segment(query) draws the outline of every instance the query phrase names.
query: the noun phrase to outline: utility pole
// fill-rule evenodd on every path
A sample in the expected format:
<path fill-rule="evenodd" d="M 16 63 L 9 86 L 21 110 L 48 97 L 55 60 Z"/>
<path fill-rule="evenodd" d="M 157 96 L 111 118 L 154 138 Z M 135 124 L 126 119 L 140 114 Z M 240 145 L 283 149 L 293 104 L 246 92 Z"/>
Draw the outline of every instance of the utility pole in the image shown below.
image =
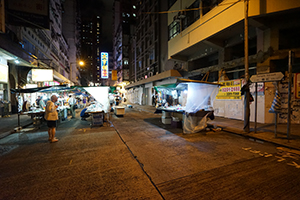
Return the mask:
<path fill-rule="evenodd" d="M 244 55 L 245 61 L 245 78 L 246 84 L 249 84 L 250 79 L 249 76 L 249 61 L 248 42 L 248 8 L 249 0 L 244 0 L 244 11 L 245 15 L 244 24 L 244 49 L 245 57 Z M 244 131 L 248 133 L 250 132 L 250 102 L 249 104 L 250 96 L 250 91 L 247 86 L 246 92 L 245 90 L 244 109 Z"/>

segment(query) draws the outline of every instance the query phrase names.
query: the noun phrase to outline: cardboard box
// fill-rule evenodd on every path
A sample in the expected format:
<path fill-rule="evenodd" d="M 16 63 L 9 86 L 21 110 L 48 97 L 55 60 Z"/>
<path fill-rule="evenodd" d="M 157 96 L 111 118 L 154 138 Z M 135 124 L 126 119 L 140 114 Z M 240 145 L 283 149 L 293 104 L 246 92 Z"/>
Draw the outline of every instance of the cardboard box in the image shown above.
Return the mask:
<path fill-rule="evenodd" d="M 124 115 L 125 113 L 125 108 L 124 107 L 120 107 L 116 106 L 115 105 L 114 110 L 115 115 Z"/>

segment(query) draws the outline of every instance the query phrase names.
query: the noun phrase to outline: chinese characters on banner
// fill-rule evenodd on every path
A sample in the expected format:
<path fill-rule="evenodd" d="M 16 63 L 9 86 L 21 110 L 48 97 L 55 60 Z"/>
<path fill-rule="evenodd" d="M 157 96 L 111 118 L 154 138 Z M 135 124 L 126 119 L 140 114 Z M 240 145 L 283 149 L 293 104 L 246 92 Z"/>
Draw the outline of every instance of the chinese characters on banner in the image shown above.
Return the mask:
<path fill-rule="evenodd" d="M 108 53 L 104 52 L 101 52 L 101 78 L 106 79 L 108 78 Z"/>
<path fill-rule="evenodd" d="M 220 87 L 219 92 L 216 97 L 216 99 L 241 99 L 241 79 L 237 79 L 239 80 L 234 80 L 230 81 L 218 82 L 223 86 Z"/>

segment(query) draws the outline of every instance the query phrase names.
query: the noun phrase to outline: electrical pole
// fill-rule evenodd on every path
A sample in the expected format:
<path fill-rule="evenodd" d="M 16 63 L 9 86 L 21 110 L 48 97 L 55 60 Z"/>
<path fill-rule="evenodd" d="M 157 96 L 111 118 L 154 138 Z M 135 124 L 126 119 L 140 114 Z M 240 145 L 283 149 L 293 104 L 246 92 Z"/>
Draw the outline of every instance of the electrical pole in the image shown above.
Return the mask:
<path fill-rule="evenodd" d="M 246 84 L 249 84 L 249 55 L 248 48 L 249 50 L 248 43 L 248 8 L 249 0 L 244 0 L 244 10 L 245 14 L 244 25 L 244 49 L 245 57 L 244 55 L 245 61 L 245 78 Z M 250 91 L 247 86 L 246 92 L 245 90 L 244 109 L 244 131 L 248 133 L 250 132 L 250 102 L 249 104 L 250 96 Z"/>

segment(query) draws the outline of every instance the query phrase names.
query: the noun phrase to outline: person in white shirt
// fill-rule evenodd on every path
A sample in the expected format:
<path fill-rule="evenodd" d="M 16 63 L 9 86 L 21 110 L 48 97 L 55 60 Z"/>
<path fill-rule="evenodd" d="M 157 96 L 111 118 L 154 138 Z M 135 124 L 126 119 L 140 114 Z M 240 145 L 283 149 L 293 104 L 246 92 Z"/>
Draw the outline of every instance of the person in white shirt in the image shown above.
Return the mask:
<path fill-rule="evenodd" d="M 75 118 L 75 110 L 74 106 L 76 105 L 76 100 L 71 94 L 69 97 L 68 103 L 69 103 L 72 116 L 72 118 Z"/>

